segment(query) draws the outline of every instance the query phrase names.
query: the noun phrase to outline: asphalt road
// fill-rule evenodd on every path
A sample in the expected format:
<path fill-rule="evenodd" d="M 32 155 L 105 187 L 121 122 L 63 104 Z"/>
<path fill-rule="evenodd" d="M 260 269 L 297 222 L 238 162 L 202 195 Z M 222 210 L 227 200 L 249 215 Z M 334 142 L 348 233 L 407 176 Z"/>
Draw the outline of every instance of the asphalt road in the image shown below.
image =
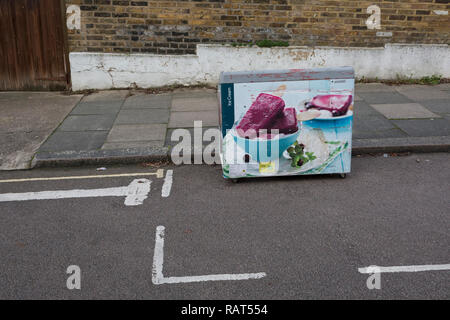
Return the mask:
<path fill-rule="evenodd" d="M 222 179 L 220 166 L 201 166 L 161 167 L 166 175 L 168 169 L 173 170 L 173 184 L 168 197 L 162 197 L 164 178 L 149 176 L 0 183 L 0 194 L 79 189 L 95 189 L 128 186 L 135 178 L 146 178 L 152 181 L 149 196 L 140 206 L 124 206 L 124 196 L 108 197 L 0 202 L 0 299 L 126 298 L 135 299 L 354 299 L 450 299 L 450 271 L 381 273 L 381 289 L 369 290 L 365 284 L 369 275 L 359 273 L 358 268 L 370 266 L 398 266 L 450 264 L 450 221 L 449 208 L 450 154 L 418 154 L 401 157 L 368 157 L 354 158 L 352 172 L 346 179 L 330 176 L 275 178 L 244 180 L 235 184 Z M 155 250 L 155 233 L 158 226 L 165 226 L 163 273 L 165 277 L 178 277 L 215 274 L 266 273 L 265 278 L 239 281 L 213 281 L 194 283 L 152 284 L 152 267 Z M 51 169 L 16 172 L 0 172 L 0 179 L 96 175 L 142 172 L 154 172 L 158 169 L 139 166 L 123 166 L 97 172 L 94 168 Z M 68 290 L 66 268 L 75 264 L 81 268 L 81 290 Z"/>

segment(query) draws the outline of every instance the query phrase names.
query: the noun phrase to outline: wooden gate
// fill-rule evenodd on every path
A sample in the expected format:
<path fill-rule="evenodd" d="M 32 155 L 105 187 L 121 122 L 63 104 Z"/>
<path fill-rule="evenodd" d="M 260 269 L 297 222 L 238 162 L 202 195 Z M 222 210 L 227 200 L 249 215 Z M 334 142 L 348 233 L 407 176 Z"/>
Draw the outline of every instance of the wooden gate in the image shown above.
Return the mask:
<path fill-rule="evenodd" d="M 70 80 L 64 21 L 63 0 L 0 0 L 0 90 L 61 90 L 67 88 Z"/>

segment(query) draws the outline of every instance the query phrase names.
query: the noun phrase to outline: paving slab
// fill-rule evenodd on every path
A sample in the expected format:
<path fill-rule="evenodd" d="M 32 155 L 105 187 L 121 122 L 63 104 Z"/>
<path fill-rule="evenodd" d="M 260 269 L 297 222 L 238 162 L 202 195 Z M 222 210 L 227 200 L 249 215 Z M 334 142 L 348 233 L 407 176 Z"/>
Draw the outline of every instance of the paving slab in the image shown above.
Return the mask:
<path fill-rule="evenodd" d="M 423 101 L 439 99 L 450 99 L 450 94 L 437 88 L 432 86 L 416 85 L 404 85 L 400 86 L 395 86 L 396 91 L 414 101 Z"/>
<path fill-rule="evenodd" d="M 166 135 L 167 125 L 163 124 L 140 124 L 138 125 L 115 125 L 110 132 L 107 139 L 108 143 L 112 142 L 147 141 L 163 141 Z"/>
<path fill-rule="evenodd" d="M 39 151 L 79 151 L 100 149 L 106 139 L 108 135 L 108 131 L 96 131 L 74 132 L 70 132 L 56 131 L 39 149 Z"/>
<path fill-rule="evenodd" d="M 78 103 L 76 107 L 72 110 L 71 115 L 94 115 L 113 114 L 117 114 L 122 106 L 123 102 L 122 100 L 117 100 L 115 101 L 100 101 L 82 102 Z"/>
<path fill-rule="evenodd" d="M 127 98 L 123 106 L 123 109 L 143 109 L 147 108 L 166 109 L 170 108 L 172 98 L 172 94 L 155 94 L 139 93 L 135 93 L 135 94 Z"/>
<path fill-rule="evenodd" d="M 61 126 L 58 129 L 58 131 L 103 131 L 111 129 L 113 125 L 116 115 L 112 114 L 107 114 L 105 115 L 71 115 L 65 119 Z"/>
<path fill-rule="evenodd" d="M 390 104 L 408 103 L 413 102 L 405 96 L 399 93 L 395 92 L 358 92 L 358 95 L 367 102 L 371 104 L 385 104 L 392 103 Z"/>
<path fill-rule="evenodd" d="M 362 130 L 358 128 L 354 128 L 353 131 L 353 139 L 378 139 L 380 140 L 388 138 L 400 138 L 407 137 L 408 135 L 400 129 L 396 128 L 387 129 L 383 130 Z"/>
<path fill-rule="evenodd" d="M 169 117 L 170 113 L 168 109 L 122 109 L 119 113 L 116 120 L 115 124 L 167 124 L 169 121 Z"/>
<path fill-rule="evenodd" d="M 194 112 L 172 112 L 170 118 L 169 124 L 169 128 L 189 128 L 194 127 L 194 121 L 201 121 L 204 123 L 201 125 L 208 127 L 215 127 L 219 125 L 219 117 L 217 111 L 198 111 Z"/>
<path fill-rule="evenodd" d="M 123 100 L 128 96 L 130 91 L 128 90 L 103 90 L 105 91 L 100 91 L 89 94 L 84 97 L 82 101 L 84 102 L 88 102 L 111 101 Z"/>
<path fill-rule="evenodd" d="M 392 122 L 381 115 L 367 115 L 366 117 L 354 121 L 353 126 L 355 128 L 367 130 L 377 131 L 378 130 L 384 130 L 396 128 L 396 127 Z"/>
<path fill-rule="evenodd" d="M 378 111 L 373 108 L 366 102 L 362 100 L 360 101 L 355 102 L 354 107 L 354 113 L 355 121 L 359 121 L 359 118 L 363 118 L 370 115 L 379 116 L 381 115 Z"/>
<path fill-rule="evenodd" d="M 395 92 L 395 89 L 391 86 L 381 83 L 358 83 L 356 84 L 355 85 L 355 92 Z"/>
<path fill-rule="evenodd" d="M 395 126 L 391 121 L 387 119 L 382 115 L 378 114 L 379 115 L 367 115 L 363 118 L 359 119 L 355 119 L 353 126 L 353 138 L 356 139 L 383 138 L 392 138 L 403 137 L 407 136 L 407 134 Z"/>
<path fill-rule="evenodd" d="M 81 99 L 83 95 L 67 95 L 60 93 L 45 93 L 15 92 L 0 92 L 0 132 L 15 132 L 44 131 L 53 131 Z"/>
<path fill-rule="evenodd" d="M 371 106 L 379 112 L 389 119 L 407 119 L 430 118 L 440 118 L 440 116 L 432 112 L 425 108 L 421 105 L 417 103 L 408 103 L 406 104 L 372 104 Z"/>
<path fill-rule="evenodd" d="M 450 114 L 450 99 L 435 99 L 431 100 L 423 101 L 419 103 L 431 111 L 440 114 Z"/>
<path fill-rule="evenodd" d="M 218 112 L 219 108 L 219 104 L 218 100 L 216 96 L 209 96 L 199 97 L 193 96 L 195 97 L 173 98 L 172 103 L 172 112 L 175 111 L 213 111 Z"/>
<path fill-rule="evenodd" d="M 175 98 L 188 97 L 196 97 L 213 96 L 217 96 L 217 89 L 207 88 L 191 89 L 193 88 L 181 88 L 179 89 L 178 89 L 173 92 L 173 97 Z"/>
<path fill-rule="evenodd" d="M 392 120 L 393 123 L 403 131 L 407 133 L 410 136 L 414 137 L 437 136 L 446 136 L 450 135 L 450 121 L 447 119 L 423 119 L 419 120 Z"/>

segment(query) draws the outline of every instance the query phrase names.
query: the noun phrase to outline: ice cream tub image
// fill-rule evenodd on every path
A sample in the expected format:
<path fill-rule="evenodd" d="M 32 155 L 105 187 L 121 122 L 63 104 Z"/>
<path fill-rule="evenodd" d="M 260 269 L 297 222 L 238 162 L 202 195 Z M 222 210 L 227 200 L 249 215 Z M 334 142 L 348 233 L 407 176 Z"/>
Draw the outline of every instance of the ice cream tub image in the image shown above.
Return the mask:
<path fill-rule="evenodd" d="M 251 139 L 242 137 L 233 130 L 231 134 L 238 147 L 239 147 L 246 152 L 244 153 L 250 157 L 246 160 L 244 154 L 244 161 L 249 161 L 254 160 L 258 162 L 263 162 L 276 161 L 282 156 L 283 152 L 289 148 L 297 139 L 299 134 L 299 131 L 289 134 L 280 134 L 274 135 L 268 134 L 264 136 Z"/>
<path fill-rule="evenodd" d="M 228 179 L 270 176 L 324 174 L 339 174 L 343 176 L 351 170 L 351 146 L 354 105 L 354 71 L 352 67 L 301 69 L 237 72 L 221 72 L 219 87 L 220 113 L 220 128 L 223 136 L 221 155 L 223 176 Z"/>

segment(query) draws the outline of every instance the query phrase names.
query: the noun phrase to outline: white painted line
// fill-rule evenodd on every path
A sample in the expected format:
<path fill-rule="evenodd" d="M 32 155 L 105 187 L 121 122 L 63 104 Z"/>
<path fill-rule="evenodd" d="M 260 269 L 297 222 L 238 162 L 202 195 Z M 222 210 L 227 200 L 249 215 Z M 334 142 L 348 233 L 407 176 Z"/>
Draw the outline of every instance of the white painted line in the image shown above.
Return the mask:
<path fill-rule="evenodd" d="M 151 181 L 147 179 L 136 179 L 138 180 L 133 180 L 131 184 L 128 186 L 126 196 L 124 203 L 127 206 L 133 206 L 142 205 L 144 200 L 148 198 L 148 194 L 150 193 L 151 185 Z"/>
<path fill-rule="evenodd" d="M 12 193 L 0 194 L 0 202 L 20 201 L 39 200 L 65 199 L 68 198 L 81 198 L 104 197 L 119 197 L 124 196 L 126 197 L 124 203 L 127 206 L 132 206 L 141 205 L 146 198 L 147 198 L 150 191 L 151 181 L 147 179 L 136 179 L 131 182 L 129 186 L 97 189 L 84 189 L 47 191 L 20 193 Z"/>
<path fill-rule="evenodd" d="M 416 272 L 431 271 L 435 271 L 450 270 L 450 264 L 439 264 L 435 265 L 422 265 L 400 266 L 394 266 L 386 267 L 374 266 L 362 268 L 358 268 L 359 272 L 364 274 L 371 273 L 384 273 L 407 272 Z"/>
<path fill-rule="evenodd" d="M 448 15 L 448 11 L 446 10 L 434 10 L 433 12 L 437 15 Z"/>
<path fill-rule="evenodd" d="M 152 282 L 155 284 L 159 284 L 161 279 L 163 278 L 163 272 L 162 274 L 163 269 L 164 253 L 164 247 L 165 227 L 163 226 L 158 226 L 156 230 L 155 244 L 154 253 L 152 273 Z"/>
<path fill-rule="evenodd" d="M 229 281 L 244 280 L 259 279 L 265 277 L 267 273 L 249 273 L 247 274 L 223 274 L 211 275 L 199 276 L 177 277 L 172 277 L 162 278 L 158 284 L 165 284 L 186 283 L 198 282 L 213 281 Z"/>
<path fill-rule="evenodd" d="M 196 282 L 213 281 L 221 281 L 242 280 L 259 279 L 265 277 L 267 273 L 255 273 L 233 274 L 227 274 L 205 275 L 199 276 L 177 277 L 164 277 L 163 272 L 164 248 L 165 226 L 158 226 L 156 230 L 155 245 L 153 262 L 152 275 L 152 283 L 156 285 L 165 284 L 188 283 Z"/>
<path fill-rule="evenodd" d="M 42 181 L 72 180 L 79 179 L 86 179 L 109 178 L 123 177 L 144 176 L 149 176 L 156 175 L 157 178 L 164 178 L 164 169 L 159 169 L 155 172 L 130 173 L 122 174 L 96 175 L 80 176 L 74 176 L 52 177 L 29 178 L 19 179 L 14 179 L 0 180 L 0 183 L 25 182 Z"/>
<path fill-rule="evenodd" d="M 162 188 L 162 197 L 169 197 L 171 191 L 173 180 L 173 170 L 167 170 L 166 175 Z"/>

